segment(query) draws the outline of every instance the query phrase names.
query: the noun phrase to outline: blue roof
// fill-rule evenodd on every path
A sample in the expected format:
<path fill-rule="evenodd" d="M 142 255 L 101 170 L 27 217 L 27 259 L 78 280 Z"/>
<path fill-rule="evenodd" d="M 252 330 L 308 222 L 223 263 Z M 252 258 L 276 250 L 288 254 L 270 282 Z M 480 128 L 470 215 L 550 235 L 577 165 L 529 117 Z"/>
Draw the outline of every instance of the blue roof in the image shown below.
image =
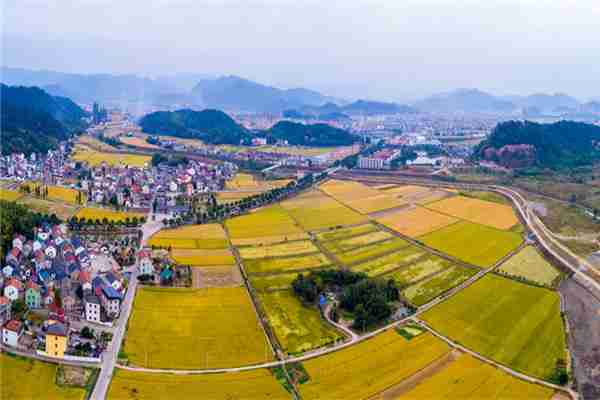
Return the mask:
<path fill-rule="evenodd" d="M 121 299 L 121 294 L 117 291 L 111 286 L 106 285 L 102 287 L 102 291 L 105 296 L 109 299 Z"/>

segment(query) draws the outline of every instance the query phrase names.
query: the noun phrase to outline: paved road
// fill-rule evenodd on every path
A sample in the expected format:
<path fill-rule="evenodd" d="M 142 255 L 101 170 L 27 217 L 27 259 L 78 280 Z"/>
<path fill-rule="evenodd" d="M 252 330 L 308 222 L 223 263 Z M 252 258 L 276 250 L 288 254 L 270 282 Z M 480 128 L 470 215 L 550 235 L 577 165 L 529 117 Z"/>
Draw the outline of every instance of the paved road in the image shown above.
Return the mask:
<path fill-rule="evenodd" d="M 107 348 L 103 353 L 101 371 L 91 396 L 92 400 L 101 400 L 105 399 L 112 379 L 114 368 L 117 362 L 119 350 L 122 343 L 128 321 L 132 308 L 133 301 L 138 283 L 137 277 L 138 271 L 136 261 L 136 268 L 133 268 L 125 298 L 121 306 L 120 314 L 118 319 L 114 325 L 113 339 Z M 141 247 L 143 247 L 150 236 L 162 227 L 162 222 L 158 221 L 149 221 L 142 226 L 142 238 Z"/>

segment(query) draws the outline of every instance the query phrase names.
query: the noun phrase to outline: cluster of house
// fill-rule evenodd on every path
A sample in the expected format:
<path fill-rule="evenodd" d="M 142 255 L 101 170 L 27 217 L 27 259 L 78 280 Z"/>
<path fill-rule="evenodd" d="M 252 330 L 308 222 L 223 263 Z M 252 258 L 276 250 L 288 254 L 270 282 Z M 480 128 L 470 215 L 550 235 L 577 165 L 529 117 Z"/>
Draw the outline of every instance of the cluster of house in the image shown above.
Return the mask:
<path fill-rule="evenodd" d="M 159 283 L 162 285 L 168 285 L 172 284 L 175 277 L 175 269 L 171 262 L 165 257 L 153 257 L 153 250 L 146 248 L 138 251 L 138 270 L 141 281 L 153 283 Z"/>
<path fill-rule="evenodd" d="M 7 254 L 0 276 L 0 285 L 2 292 L 0 299 L 0 322 L 2 326 L 2 343 L 6 346 L 25 349 L 36 348 L 53 357 L 63 357 L 69 350 L 70 323 L 79 322 L 84 318 L 89 322 L 109 325 L 111 319 L 118 317 L 125 288 L 125 279 L 117 268 L 107 270 L 98 267 L 95 254 L 89 251 L 83 241 L 76 237 L 69 237 L 64 225 L 54 225 L 44 224 L 34 229 L 33 238 L 29 240 L 22 235 L 17 235 L 13 238 L 11 250 Z"/>
<path fill-rule="evenodd" d="M 62 143 L 56 150 L 50 150 L 46 153 L 32 153 L 28 156 L 22 153 L 16 153 L 0 156 L 0 178 L 22 181 L 43 181 L 49 184 L 62 184 L 65 179 L 72 178 L 75 174 L 74 167 L 67 162 L 66 144 Z"/>

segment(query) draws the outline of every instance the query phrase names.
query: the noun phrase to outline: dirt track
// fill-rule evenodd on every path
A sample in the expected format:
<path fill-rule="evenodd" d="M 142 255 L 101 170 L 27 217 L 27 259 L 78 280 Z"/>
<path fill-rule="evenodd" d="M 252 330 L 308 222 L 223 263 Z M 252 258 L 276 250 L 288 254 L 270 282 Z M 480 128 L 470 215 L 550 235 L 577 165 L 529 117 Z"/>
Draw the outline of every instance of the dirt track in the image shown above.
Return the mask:
<path fill-rule="evenodd" d="M 565 281 L 560 285 L 559 290 L 565 301 L 565 307 L 571 331 L 570 345 L 572 355 L 574 359 L 574 372 L 578 387 L 578 390 L 585 400 L 600 399 L 600 299 L 597 298 L 571 278 Z"/>

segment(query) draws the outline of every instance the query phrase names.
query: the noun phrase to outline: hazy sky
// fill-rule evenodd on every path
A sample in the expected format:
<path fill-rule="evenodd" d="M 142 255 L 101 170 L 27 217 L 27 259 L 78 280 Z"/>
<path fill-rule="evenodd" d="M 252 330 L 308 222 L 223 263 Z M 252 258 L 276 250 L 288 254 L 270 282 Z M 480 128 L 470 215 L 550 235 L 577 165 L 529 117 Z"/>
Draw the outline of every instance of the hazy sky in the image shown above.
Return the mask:
<path fill-rule="evenodd" d="M 284 87 L 306 86 L 339 96 L 404 100 L 461 87 L 475 87 L 501 94 L 522 94 L 534 92 L 566 92 L 581 98 L 600 97 L 600 0 L 363 0 L 277 0 L 2 0 L 3 64 L 7 66 L 86 73 L 102 72 L 152 75 L 179 72 L 197 72 L 215 74 L 233 74 Z"/>

